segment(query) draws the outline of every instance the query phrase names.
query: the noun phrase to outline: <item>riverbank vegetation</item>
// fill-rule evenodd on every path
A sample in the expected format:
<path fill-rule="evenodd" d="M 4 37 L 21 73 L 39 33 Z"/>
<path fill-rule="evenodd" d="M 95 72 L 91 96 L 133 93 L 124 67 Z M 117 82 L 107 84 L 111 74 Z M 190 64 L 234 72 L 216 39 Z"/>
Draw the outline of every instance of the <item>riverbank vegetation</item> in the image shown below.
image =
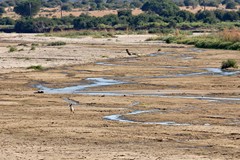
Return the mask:
<path fill-rule="evenodd" d="M 240 50 L 240 30 L 236 28 L 232 28 L 234 29 L 224 29 L 223 31 L 215 33 L 209 34 L 205 34 L 198 36 L 192 36 L 181 34 L 174 34 L 166 36 L 161 36 L 154 39 L 148 39 L 151 40 L 162 40 L 166 42 L 167 43 L 173 43 L 184 44 L 193 45 L 199 48 L 206 48 L 221 49 L 236 50 Z"/>

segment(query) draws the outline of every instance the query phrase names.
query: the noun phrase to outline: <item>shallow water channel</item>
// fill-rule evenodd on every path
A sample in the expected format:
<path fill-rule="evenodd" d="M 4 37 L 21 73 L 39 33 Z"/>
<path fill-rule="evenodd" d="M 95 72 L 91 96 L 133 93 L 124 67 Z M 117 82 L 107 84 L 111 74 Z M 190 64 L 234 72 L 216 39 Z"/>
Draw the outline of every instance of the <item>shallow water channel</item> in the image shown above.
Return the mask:
<path fill-rule="evenodd" d="M 221 103 L 225 102 L 234 101 L 240 102 L 240 98 L 222 97 L 191 96 L 190 94 L 189 96 L 183 95 L 184 96 L 178 95 L 168 95 L 163 92 L 156 93 L 158 92 L 150 93 L 141 93 L 141 91 L 130 92 L 126 91 L 91 91 L 90 89 L 93 87 L 111 86 L 112 85 L 126 84 L 129 77 L 124 77 L 126 82 L 116 80 L 112 79 L 102 78 L 87 78 L 86 80 L 88 83 L 71 86 L 60 88 L 50 88 L 43 85 L 45 84 L 38 84 L 34 86 L 45 93 L 52 94 L 79 94 L 92 95 L 97 96 L 97 95 L 120 96 L 154 96 L 166 98 L 170 98 L 193 99 L 204 100 L 212 102 L 216 102 L 216 101 Z M 149 78 L 168 78 L 187 77 L 204 75 L 213 76 L 231 76 L 236 75 L 240 73 L 240 71 L 224 71 L 218 68 L 195 68 L 198 70 L 202 70 L 202 72 L 185 73 L 181 74 L 170 75 L 156 76 L 152 76 Z M 182 125 L 191 125 L 187 123 L 177 123 L 172 121 L 164 122 L 141 122 L 130 120 L 125 118 L 124 115 L 130 115 L 145 114 L 155 112 L 159 112 L 159 110 L 148 110 L 140 111 L 142 110 L 137 110 L 124 114 L 116 114 L 103 117 L 106 120 L 133 123 L 150 124 L 169 125 L 173 125 L 177 126 Z M 95 64 L 99 65 L 114 66 L 119 66 L 108 62 L 98 62 Z M 157 67 L 170 68 L 190 68 L 185 66 L 159 66 Z M 78 103 L 72 100 L 64 98 L 64 100 L 69 103 L 77 105 Z M 165 53 L 161 52 L 157 54 L 151 54 L 152 57 L 161 55 L 166 54 L 170 54 L 173 52 Z M 144 76 L 139 76 L 133 78 L 147 78 Z M 190 57 L 186 59 L 191 59 Z"/>

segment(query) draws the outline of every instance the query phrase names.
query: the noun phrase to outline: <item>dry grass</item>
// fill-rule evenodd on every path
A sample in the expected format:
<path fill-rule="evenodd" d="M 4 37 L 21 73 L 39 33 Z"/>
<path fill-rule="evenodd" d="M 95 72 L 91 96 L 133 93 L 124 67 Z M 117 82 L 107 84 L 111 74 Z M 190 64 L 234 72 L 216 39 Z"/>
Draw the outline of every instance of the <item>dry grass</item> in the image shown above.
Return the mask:
<path fill-rule="evenodd" d="M 82 10 L 78 8 L 77 8 L 70 11 L 63 11 L 63 16 L 67 16 L 72 15 L 77 17 L 82 14 L 88 14 L 92 16 L 98 17 L 102 17 L 106 15 L 113 14 L 117 15 L 117 10 L 104 10 L 88 11 Z M 59 18 L 61 17 L 61 13 L 59 7 L 54 7 L 56 8 L 41 8 L 40 12 L 35 16 L 38 17 L 46 17 L 51 18 L 55 17 Z M 3 14 L 3 17 L 10 17 L 14 19 L 19 19 L 20 17 L 20 16 L 13 12 L 13 8 L 11 7 L 10 7 L 6 9 L 7 12 Z M 143 11 L 139 9 L 134 9 L 132 12 L 133 15 L 137 15 L 142 13 Z"/>
<path fill-rule="evenodd" d="M 218 36 L 222 39 L 226 41 L 235 42 L 239 42 L 240 40 L 240 29 L 234 28 L 232 29 L 224 29 L 222 32 L 218 33 Z"/>

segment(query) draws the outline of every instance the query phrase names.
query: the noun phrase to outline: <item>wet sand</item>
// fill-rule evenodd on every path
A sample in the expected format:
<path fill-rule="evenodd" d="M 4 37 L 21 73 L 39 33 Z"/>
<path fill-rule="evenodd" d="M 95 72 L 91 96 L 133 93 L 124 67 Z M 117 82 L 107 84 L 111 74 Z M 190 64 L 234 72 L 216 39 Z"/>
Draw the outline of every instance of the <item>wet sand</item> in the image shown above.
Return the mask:
<path fill-rule="evenodd" d="M 1 35 L 1 61 L 6 63 L 1 63 L 0 100 L 0 159 L 108 159 L 112 160 L 129 159 L 148 159 L 152 160 L 161 159 L 240 159 L 240 107 L 240 76 L 238 72 L 231 75 L 218 71 L 222 61 L 231 58 L 240 62 L 239 51 L 193 49 L 191 45 L 178 48 L 173 44 L 169 45 L 153 42 L 147 42 L 143 40 L 151 36 L 121 36 L 113 40 L 88 38 L 76 39 L 60 39 L 67 42 L 67 46 L 53 47 L 45 47 L 46 42 L 59 40 L 59 38 L 42 37 L 30 35 Z M 22 40 L 29 46 L 32 42 L 42 44 L 33 51 L 29 51 L 28 47 L 24 51 L 8 53 L 7 45 L 18 45 Z M 47 68 L 42 71 L 36 71 L 25 69 L 30 65 L 38 64 Z M 133 52 L 137 52 L 139 56 L 128 56 L 125 51 L 126 47 Z M 74 104 L 75 114 L 71 113 L 68 106 L 70 102 Z M 30 58 L 26 62 L 21 60 L 27 56 Z M 42 89 L 45 93 L 35 93 Z M 160 47 L 162 52 L 156 52 Z M 46 61 L 45 57 L 52 59 Z"/>

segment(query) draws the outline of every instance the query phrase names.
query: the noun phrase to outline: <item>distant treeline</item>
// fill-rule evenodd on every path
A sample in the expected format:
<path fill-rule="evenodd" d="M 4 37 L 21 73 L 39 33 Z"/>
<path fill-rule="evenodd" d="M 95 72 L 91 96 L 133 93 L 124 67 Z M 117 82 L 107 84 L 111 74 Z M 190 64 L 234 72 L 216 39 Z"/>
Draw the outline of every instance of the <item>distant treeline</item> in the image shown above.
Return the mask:
<path fill-rule="evenodd" d="M 129 10 L 123 10 L 118 12 L 118 15 L 108 15 L 101 17 L 96 17 L 83 14 L 78 17 L 70 16 L 59 18 L 32 18 L 28 17 L 17 20 L 16 21 L 8 17 L 0 18 L 0 25 L 14 25 L 13 31 L 17 32 L 30 33 L 37 33 L 48 32 L 53 30 L 57 31 L 58 30 L 74 29 L 79 30 L 83 29 L 102 30 L 112 30 L 110 29 L 119 30 L 147 30 L 151 33 L 161 32 L 165 32 L 171 28 L 188 29 L 204 28 L 204 27 L 219 23 L 228 21 L 232 23 L 234 22 L 234 26 L 240 27 L 240 23 L 238 22 L 240 18 L 240 12 L 224 11 L 219 10 L 211 11 L 203 11 L 199 12 L 195 15 L 189 12 L 185 11 L 178 11 L 177 16 L 169 17 L 162 17 L 157 14 L 153 13 L 143 13 L 136 16 L 133 16 Z M 222 26 L 223 28 L 226 26 Z"/>
<path fill-rule="evenodd" d="M 231 21 L 234 22 L 234 26 L 240 27 L 239 19 L 240 21 L 240 10 L 236 12 L 235 11 L 217 10 L 212 11 L 206 10 L 201 10 L 195 14 L 188 11 L 182 10 L 174 3 L 170 0 L 149 0 L 144 3 L 141 8 L 144 12 L 144 13 L 134 16 L 130 9 L 125 9 L 119 10 L 117 15 L 112 14 L 101 17 L 96 17 L 83 14 L 78 17 L 70 16 L 59 18 L 32 18 L 39 12 L 41 4 L 40 4 L 39 0 L 25 0 L 18 4 L 14 7 L 14 11 L 22 17 L 21 19 L 15 21 L 9 18 L 0 18 L 0 25 L 14 25 L 14 32 L 22 32 L 35 33 L 48 32 L 54 30 L 76 29 L 77 30 L 85 29 L 98 30 L 147 30 L 151 33 L 158 32 L 165 32 L 172 28 L 187 29 L 191 29 L 205 27 L 209 27 L 209 24 L 213 25 L 222 22 L 228 22 L 229 25 Z M 32 6 L 29 9 L 29 4 Z"/>
<path fill-rule="evenodd" d="M 148 0 L 41 0 L 42 6 L 42 7 L 46 7 L 51 8 L 56 7 L 62 5 L 65 10 L 70 10 L 74 8 L 79 8 L 89 10 L 94 10 L 115 9 L 119 9 L 126 8 L 124 9 L 135 8 L 139 8 Z M 240 4 L 240 0 L 170 0 L 173 1 L 176 5 L 181 6 L 193 7 L 194 8 L 199 5 L 204 6 L 210 6 L 217 7 L 220 5 L 226 5 L 227 8 L 232 9 L 236 8 L 237 5 Z M 12 6 L 16 6 L 21 0 L 0 0 L 0 6 L 7 7 Z"/>

